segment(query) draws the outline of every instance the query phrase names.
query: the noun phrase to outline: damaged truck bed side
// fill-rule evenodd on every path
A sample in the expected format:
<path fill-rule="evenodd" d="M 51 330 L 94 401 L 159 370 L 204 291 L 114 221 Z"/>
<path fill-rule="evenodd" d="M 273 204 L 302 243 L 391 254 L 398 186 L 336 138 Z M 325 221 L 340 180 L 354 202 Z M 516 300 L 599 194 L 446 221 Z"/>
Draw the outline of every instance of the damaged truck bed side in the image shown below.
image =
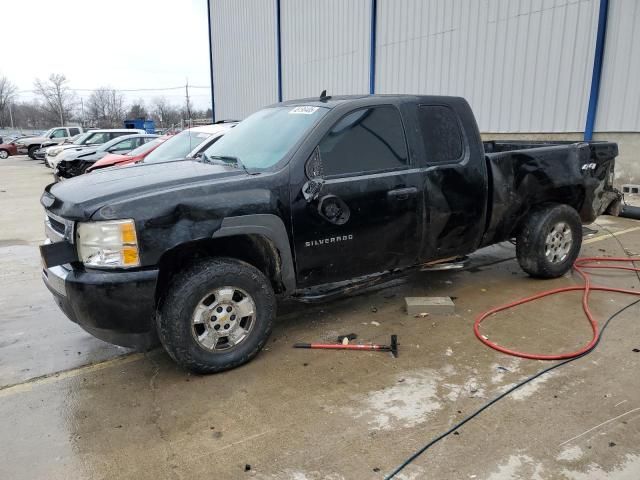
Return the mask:
<path fill-rule="evenodd" d="M 285 102 L 257 111 L 205 151 L 200 158 L 165 164 L 140 165 L 107 170 L 47 187 L 41 200 L 46 212 L 47 244 L 41 247 L 44 266 L 43 279 L 66 316 L 97 337 L 124 346 L 149 347 L 159 338 L 168 353 L 181 365 L 198 372 L 214 372 L 238 366 L 254 357 L 266 342 L 274 323 L 277 297 L 312 298 L 320 292 L 347 291 L 360 280 L 465 255 L 484 246 L 515 238 L 518 262 L 531 275 L 549 279 L 568 272 L 581 247 L 581 223 L 590 223 L 607 209 L 616 212 L 621 196 L 611 187 L 617 144 L 607 142 L 555 143 L 482 142 L 471 110 L 464 98 L 394 95 L 390 96 L 328 97 Z"/>

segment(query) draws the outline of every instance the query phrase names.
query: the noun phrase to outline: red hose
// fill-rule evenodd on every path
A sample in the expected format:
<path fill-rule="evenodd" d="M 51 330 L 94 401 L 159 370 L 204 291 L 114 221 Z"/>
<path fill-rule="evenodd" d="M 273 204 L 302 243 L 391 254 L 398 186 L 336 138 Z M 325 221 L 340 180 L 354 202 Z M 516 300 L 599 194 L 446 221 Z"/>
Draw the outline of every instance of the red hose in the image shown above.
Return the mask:
<path fill-rule="evenodd" d="M 481 342 L 493 349 L 510 355 L 529 359 L 542 360 L 562 360 L 577 357 L 590 350 L 597 343 L 600 333 L 597 321 L 594 317 L 589 307 L 590 291 L 605 291 L 640 296 L 640 291 L 591 285 L 590 275 L 583 270 L 592 268 L 622 270 L 640 272 L 640 268 L 636 268 L 634 262 L 640 262 L 640 257 L 618 257 L 614 258 L 596 257 L 582 257 L 575 261 L 573 268 L 582 278 L 584 282 L 583 286 L 566 287 L 549 290 L 512 302 L 493 308 L 479 315 L 474 322 L 474 333 Z M 593 334 L 592 339 L 578 351 L 552 355 L 545 355 L 521 352 L 504 347 L 489 340 L 480 333 L 480 324 L 489 317 L 499 312 L 545 297 L 569 291 L 583 291 L 582 302 L 582 307 L 585 314 L 590 323 Z M 601 262 L 631 263 L 633 267 L 616 265 L 601 265 Z M 595 261 L 599 264 L 592 265 Z"/>

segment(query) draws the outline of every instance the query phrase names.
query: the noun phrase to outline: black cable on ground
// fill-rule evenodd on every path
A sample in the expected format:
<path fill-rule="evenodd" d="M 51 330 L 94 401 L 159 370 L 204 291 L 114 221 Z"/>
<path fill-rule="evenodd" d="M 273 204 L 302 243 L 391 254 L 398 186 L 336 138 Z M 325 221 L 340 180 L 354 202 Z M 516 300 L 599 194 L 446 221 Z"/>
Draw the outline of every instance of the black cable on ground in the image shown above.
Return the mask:
<path fill-rule="evenodd" d="M 434 438 L 414 453 L 395 469 L 385 477 L 385 480 L 389 480 L 393 478 L 416 459 L 434 445 L 453 433 L 474 418 L 516 390 L 545 374 L 581 358 L 589 354 L 595 350 L 599 344 L 610 322 L 618 316 L 630 308 L 640 303 L 640 299 L 638 299 L 615 312 L 606 320 L 601 329 L 599 337 L 592 347 L 592 348 L 580 355 L 560 362 L 549 367 L 523 380 L 488 402 L 443 433 Z M 604 228 L 611 236 L 615 238 L 626 255 L 629 256 L 628 252 L 620 240 L 608 229 Z M 636 273 L 640 282 L 640 276 L 636 271 Z"/>
<path fill-rule="evenodd" d="M 640 298 L 619 310 L 609 317 L 603 325 L 601 330 L 601 334 L 597 341 L 591 349 L 579 356 L 560 362 L 537 373 L 529 377 L 510 388 L 490 401 L 443 433 L 439 435 L 418 450 L 413 454 L 392 472 L 385 477 L 385 480 L 391 479 L 431 447 L 460 428 L 468 422 L 490 407 L 516 390 L 543 375 L 549 372 L 581 358 L 589 354 L 598 346 L 605 331 L 610 322 L 619 315 L 636 304 L 640 303 Z"/>

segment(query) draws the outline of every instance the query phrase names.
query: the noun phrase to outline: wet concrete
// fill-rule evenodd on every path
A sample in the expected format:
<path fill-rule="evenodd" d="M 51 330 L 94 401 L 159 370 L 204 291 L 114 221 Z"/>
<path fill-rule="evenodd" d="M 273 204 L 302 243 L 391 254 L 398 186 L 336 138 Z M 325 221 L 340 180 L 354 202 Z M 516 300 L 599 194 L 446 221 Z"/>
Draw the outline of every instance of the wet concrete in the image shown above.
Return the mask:
<path fill-rule="evenodd" d="M 5 314 L 0 322 L 0 340 L 19 338 L 18 342 L 0 347 L 2 385 L 14 385 L 0 390 L 0 479 L 75 478 L 365 479 L 382 478 L 416 449 L 513 384 L 550 364 L 507 357 L 482 346 L 472 334 L 473 317 L 485 308 L 543 289 L 573 284 L 578 280 L 568 277 L 551 281 L 533 281 L 520 271 L 509 243 L 475 253 L 470 271 L 413 274 L 404 284 L 321 305 L 284 305 L 268 347 L 249 365 L 214 376 L 193 376 L 177 368 L 161 350 L 129 356 L 92 338 L 62 317 L 39 281 L 37 258 L 17 245 L 0 257 L 1 275 L 15 262 L 22 265 L 3 281 L 0 297 Z M 635 479 L 640 477 L 640 352 L 639 307 L 634 307 L 614 320 L 597 351 L 515 392 L 421 456 L 397 478 L 414 479 Z M 547 299 L 501 316 L 482 329 L 490 338 L 511 346 L 537 352 L 572 350 L 589 339 L 589 328 L 580 311 L 578 294 Z M 597 234 L 583 248 L 584 255 L 622 255 L 621 246 L 602 229 L 623 232 L 618 238 L 630 252 L 640 253 L 639 222 L 602 216 Z M 400 358 L 381 353 L 293 350 L 292 342 L 333 339 L 339 334 L 355 332 L 362 341 L 387 342 L 391 333 L 399 334 Z M 404 296 L 443 295 L 456 297 L 456 315 L 409 318 L 402 310 Z M 0 183 L 37 185 L 40 173 L 27 161 L 16 161 L 10 172 L 0 163 Z M 633 300 L 619 295 L 593 294 L 593 309 L 602 319 Z M 609 285 L 640 289 L 637 278 L 624 274 L 605 274 L 598 280 Z M 0 239 L 22 238 L 17 223 L 6 228 L 5 216 Z M 35 207 L 31 216 L 21 216 L 20 222 L 41 222 L 41 212 Z M 82 350 L 86 355 L 69 361 L 66 348 Z M 38 325 L 44 340 L 28 334 L 28 325 Z M 24 235 L 30 246 L 35 238 Z"/>

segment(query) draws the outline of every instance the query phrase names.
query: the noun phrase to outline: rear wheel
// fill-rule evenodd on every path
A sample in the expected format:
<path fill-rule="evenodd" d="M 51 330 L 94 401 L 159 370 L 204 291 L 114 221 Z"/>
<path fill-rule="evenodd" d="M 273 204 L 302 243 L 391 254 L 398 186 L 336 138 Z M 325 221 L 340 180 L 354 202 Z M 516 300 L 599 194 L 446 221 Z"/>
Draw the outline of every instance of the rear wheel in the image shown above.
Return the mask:
<path fill-rule="evenodd" d="M 5 159 L 9 157 L 9 153 L 8 151 L 4 149 L 0 149 L 0 159 Z"/>
<path fill-rule="evenodd" d="M 160 339 L 167 352 L 181 366 L 199 373 L 213 373 L 233 368 L 247 362 L 257 355 L 266 342 L 271 332 L 275 317 L 276 305 L 275 296 L 268 279 L 256 268 L 246 263 L 233 259 L 220 258 L 203 261 L 179 274 L 162 300 L 157 319 L 157 326 Z"/>
<path fill-rule="evenodd" d="M 555 278 L 563 275 L 570 270 L 580 251 L 582 240 L 582 225 L 581 220 L 576 210 L 567 205 L 553 205 L 532 211 L 516 238 L 516 249 L 518 261 L 522 269 L 530 275 L 539 278 Z"/>

